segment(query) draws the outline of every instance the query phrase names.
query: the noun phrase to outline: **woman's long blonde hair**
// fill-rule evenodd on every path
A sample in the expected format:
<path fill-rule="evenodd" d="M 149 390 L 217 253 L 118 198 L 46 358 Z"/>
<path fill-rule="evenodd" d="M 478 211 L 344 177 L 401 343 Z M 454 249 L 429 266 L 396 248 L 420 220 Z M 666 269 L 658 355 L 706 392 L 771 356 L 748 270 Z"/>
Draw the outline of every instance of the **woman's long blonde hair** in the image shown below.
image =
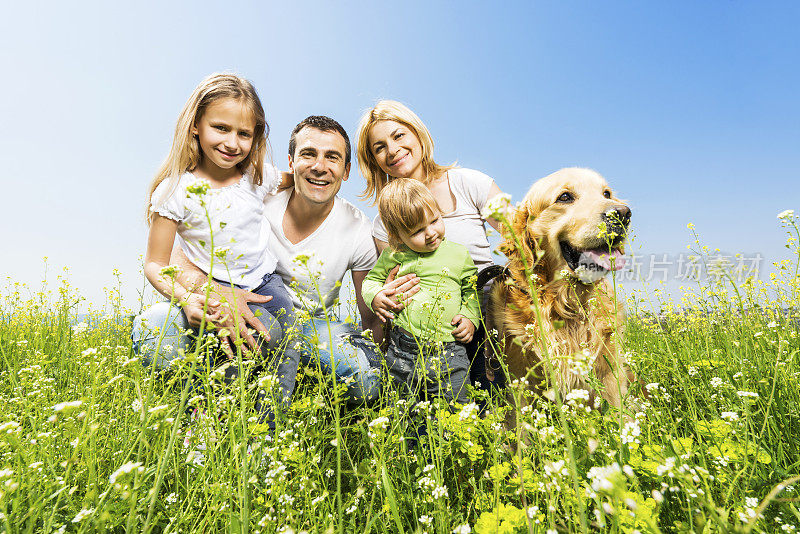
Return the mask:
<path fill-rule="evenodd" d="M 196 88 L 184 106 L 178 119 L 170 152 L 150 184 L 147 197 L 146 218 L 148 225 L 152 219 L 153 192 L 165 180 L 170 180 L 171 184 L 163 198 L 154 199 L 158 202 L 163 202 L 173 191 L 183 173 L 194 170 L 201 163 L 202 153 L 197 138 L 192 134 L 192 130 L 210 104 L 220 99 L 231 98 L 242 102 L 251 112 L 256 124 L 254 129 L 251 149 L 246 158 L 237 165 L 240 171 L 249 174 L 256 185 L 262 185 L 264 161 L 268 153 L 268 145 L 267 140 L 269 129 L 262 104 L 254 87 L 248 80 L 229 73 L 215 73 L 204 79 Z"/>
<path fill-rule="evenodd" d="M 379 166 L 369 147 L 369 133 L 372 126 L 376 123 L 383 120 L 391 120 L 402 124 L 410 129 L 419 139 L 422 150 L 422 165 L 425 172 L 424 184 L 429 182 L 456 165 L 445 166 L 436 163 L 433 158 L 434 144 L 431 134 L 425 125 L 415 113 L 402 103 L 391 100 L 381 100 L 371 109 L 365 112 L 359 123 L 357 145 L 357 154 L 360 170 L 367 183 L 367 187 L 360 196 L 365 199 L 372 199 L 374 205 L 382 190 L 393 177 L 388 176 Z"/>

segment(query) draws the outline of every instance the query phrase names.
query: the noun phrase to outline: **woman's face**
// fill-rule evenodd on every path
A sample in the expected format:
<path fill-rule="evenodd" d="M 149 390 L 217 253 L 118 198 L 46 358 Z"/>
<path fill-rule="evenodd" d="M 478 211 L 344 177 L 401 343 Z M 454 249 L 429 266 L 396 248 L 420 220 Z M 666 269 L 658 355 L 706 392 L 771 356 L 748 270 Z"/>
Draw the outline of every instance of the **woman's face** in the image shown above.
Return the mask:
<path fill-rule="evenodd" d="M 390 120 L 383 120 L 375 123 L 370 129 L 368 137 L 369 148 L 379 167 L 390 176 L 394 178 L 411 178 L 420 180 L 424 179 L 424 169 L 422 165 L 422 147 L 418 137 L 410 128 L 398 122 Z"/>

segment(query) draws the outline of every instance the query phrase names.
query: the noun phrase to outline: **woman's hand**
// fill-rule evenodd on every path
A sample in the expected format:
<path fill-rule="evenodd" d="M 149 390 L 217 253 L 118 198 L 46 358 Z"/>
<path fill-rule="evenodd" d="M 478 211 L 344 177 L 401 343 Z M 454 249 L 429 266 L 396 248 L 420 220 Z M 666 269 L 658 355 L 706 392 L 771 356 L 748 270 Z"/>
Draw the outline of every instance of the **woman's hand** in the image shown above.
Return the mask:
<path fill-rule="evenodd" d="M 382 289 L 378 292 L 373 300 L 372 305 L 373 310 L 383 323 L 394 319 L 394 314 L 399 313 L 412 298 L 420 289 L 419 285 L 419 279 L 415 273 L 410 273 L 395 279 L 400 267 L 398 264 L 390 272 Z"/>
<path fill-rule="evenodd" d="M 472 339 L 476 330 L 475 325 L 463 315 L 460 314 L 455 316 L 450 323 L 456 327 L 451 331 L 456 341 L 463 343 L 469 343 Z"/>

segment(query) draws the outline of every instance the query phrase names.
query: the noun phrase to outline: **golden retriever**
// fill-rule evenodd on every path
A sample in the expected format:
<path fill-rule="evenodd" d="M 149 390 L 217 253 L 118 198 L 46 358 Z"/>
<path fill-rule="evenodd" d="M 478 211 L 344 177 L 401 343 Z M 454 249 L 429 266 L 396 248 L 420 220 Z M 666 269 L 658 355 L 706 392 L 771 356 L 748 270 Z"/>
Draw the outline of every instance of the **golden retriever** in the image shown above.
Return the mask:
<path fill-rule="evenodd" d="M 501 355 L 504 359 L 511 379 L 526 377 L 530 388 L 552 399 L 556 389 L 563 398 L 572 389 L 586 389 L 596 395 L 587 378 L 590 366 L 601 385 L 600 393 L 614 407 L 620 408 L 633 378 L 620 355 L 619 346 L 625 319 L 621 303 L 616 303 L 611 284 L 604 279 L 607 273 L 622 266 L 622 248 L 631 215 L 629 207 L 615 195 L 605 180 L 597 172 L 582 168 L 564 168 L 534 183 L 510 221 L 513 233 L 505 229 L 500 249 L 509 260 L 503 276 L 497 279 L 492 287 L 487 324 L 489 332 L 497 331 Z M 539 323 L 534 299 L 538 299 Z"/>

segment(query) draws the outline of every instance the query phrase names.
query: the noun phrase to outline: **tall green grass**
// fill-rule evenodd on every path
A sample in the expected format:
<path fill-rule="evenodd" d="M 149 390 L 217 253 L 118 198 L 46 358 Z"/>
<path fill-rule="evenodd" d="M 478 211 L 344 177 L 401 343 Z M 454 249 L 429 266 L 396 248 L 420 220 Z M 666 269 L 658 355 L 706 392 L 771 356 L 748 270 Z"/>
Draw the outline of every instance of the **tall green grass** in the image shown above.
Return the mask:
<path fill-rule="evenodd" d="M 16 284 L 3 292 L 0 325 L 0 524 L 6 532 L 150 531 L 155 532 L 596 532 L 794 532 L 800 523 L 797 505 L 800 464 L 800 332 L 797 228 L 794 216 L 783 217 L 793 255 L 765 282 L 749 278 L 741 283 L 724 271 L 714 282 L 685 293 L 679 303 L 651 300 L 637 293 L 629 303 L 624 348 L 650 396 L 630 404 L 638 409 L 625 417 L 606 406 L 589 408 L 580 392 L 565 397 L 562 406 L 537 398 L 518 415 L 521 427 L 530 431 L 530 442 L 516 448 L 516 433 L 503 427 L 505 400 L 474 393 L 490 407 L 482 417 L 475 402 L 452 411 L 436 402 L 413 405 L 388 387 L 374 405 L 347 408 L 330 377 L 311 367 L 301 369 L 292 407 L 279 418 L 275 435 L 259 431 L 252 407 L 257 383 L 242 380 L 226 390 L 212 372 L 202 372 L 203 346 L 164 376 L 143 367 L 133 353 L 117 290 L 110 293 L 109 306 L 82 325 L 75 325 L 77 295 L 67 283 L 33 293 Z M 183 440 L 189 426 L 206 442 L 202 462 Z M 407 439 L 425 418 L 429 432 L 418 446 L 410 447 Z M 206 416 L 190 421 L 185 406 L 205 406 Z M 200 372 L 205 387 L 189 389 L 187 378 Z"/>

